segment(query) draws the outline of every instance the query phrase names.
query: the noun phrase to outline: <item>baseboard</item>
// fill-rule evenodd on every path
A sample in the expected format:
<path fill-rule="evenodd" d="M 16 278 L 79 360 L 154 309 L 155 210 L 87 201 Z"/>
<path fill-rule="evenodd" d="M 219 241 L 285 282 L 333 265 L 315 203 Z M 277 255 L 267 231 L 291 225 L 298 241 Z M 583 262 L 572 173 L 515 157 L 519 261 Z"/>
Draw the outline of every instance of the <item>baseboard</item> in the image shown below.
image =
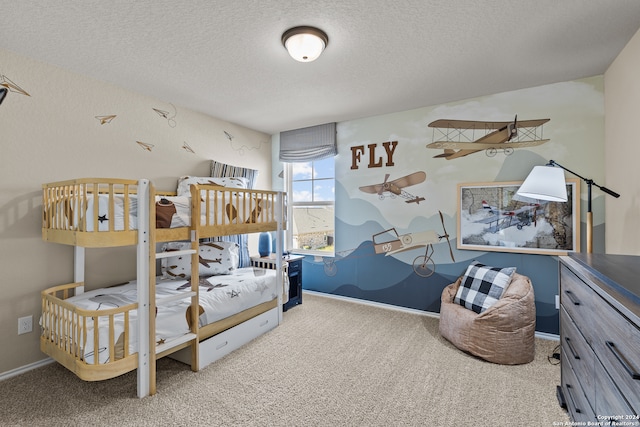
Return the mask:
<path fill-rule="evenodd" d="M 538 338 L 554 341 L 560 341 L 560 339 L 559 335 L 550 333 L 540 332 L 536 331 L 535 336 Z"/>
<path fill-rule="evenodd" d="M 54 359 L 49 357 L 33 363 L 5 372 L 0 374 L 0 381 L 8 379 L 12 377 L 20 375 L 27 372 L 55 362 Z"/>
<path fill-rule="evenodd" d="M 439 318 L 439 313 L 435 313 L 404 307 L 389 304 L 366 300 L 321 292 L 308 290 L 303 290 L 303 294 L 309 294 L 323 297 L 345 301 L 365 305 L 377 307 L 391 310 L 398 311 L 431 317 Z"/>
<path fill-rule="evenodd" d="M 428 312 L 420 310 L 383 303 L 371 301 L 350 297 L 309 290 L 303 290 L 303 294 L 308 294 L 345 301 L 360 304 L 398 311 L 431 317 L 438 318 L 440 317 L 439 313 Z M 534 335 L 538 338 L 555 341 L 559 341 L 559 335 L 536 331 Z"/>

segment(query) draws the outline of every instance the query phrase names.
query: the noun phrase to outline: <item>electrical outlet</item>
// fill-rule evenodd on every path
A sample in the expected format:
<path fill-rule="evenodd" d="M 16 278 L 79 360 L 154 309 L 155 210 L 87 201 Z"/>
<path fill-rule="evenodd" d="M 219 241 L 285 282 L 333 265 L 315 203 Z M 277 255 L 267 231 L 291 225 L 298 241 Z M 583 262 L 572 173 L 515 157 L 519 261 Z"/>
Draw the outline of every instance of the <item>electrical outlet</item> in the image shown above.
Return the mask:
<path fill-rule="evenodd" d="M 560 307 L 560 302 L 559 295 L 555 295 L 555 307 L 558 311 Z"/>
<path fill-rule="evenodd" d="M 18 321 L 18 335 L 27 333 L 32 332 L 32 327 L 33 319 L 32 314 L 28 316 L 19 318 Z"/>

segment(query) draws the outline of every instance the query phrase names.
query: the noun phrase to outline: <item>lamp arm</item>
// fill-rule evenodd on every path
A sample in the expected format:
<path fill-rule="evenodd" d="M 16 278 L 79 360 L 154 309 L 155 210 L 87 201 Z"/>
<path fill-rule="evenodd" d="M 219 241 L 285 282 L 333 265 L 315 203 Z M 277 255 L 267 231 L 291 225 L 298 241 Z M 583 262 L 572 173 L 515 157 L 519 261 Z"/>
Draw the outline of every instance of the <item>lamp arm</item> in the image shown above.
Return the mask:
<path fill-rule="evenodd" d="M 605 187 L 600 186 L 594 183 L 594 184 L 604 192 L 616 198 L 619 198 L 620 196 L 621 195 Z"/>
<path fill-rule="evenodd" d="M 556 166 L 576 176 L 586 182 L 589 186 L 594 185 L 600 189 L 604 192 L 616 198 L 620 197 L 621 195 L 605 187 L 601 186 L 597 184 L 591 179 L 587 179 L 565 167 L 559 164 L 553 160 L 550 160 L 547 165 L 550 166 Z"/>

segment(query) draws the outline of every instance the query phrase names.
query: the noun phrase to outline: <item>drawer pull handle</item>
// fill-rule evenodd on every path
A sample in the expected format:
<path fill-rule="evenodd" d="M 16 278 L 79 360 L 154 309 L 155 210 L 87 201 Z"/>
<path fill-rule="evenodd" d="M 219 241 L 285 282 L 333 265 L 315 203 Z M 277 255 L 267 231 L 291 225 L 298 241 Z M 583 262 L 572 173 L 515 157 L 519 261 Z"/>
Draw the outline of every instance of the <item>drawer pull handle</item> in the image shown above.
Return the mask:
<path fill-rule="evenodd" d="M 569 349 L 571 353 L 575 359 L 580 359 L 580 357 L 575 351 L 569 337 L 565 337 L 565 340 Z"/>
<path fill-rule="evenodd" d="M 630 376 L 635 380 L 640 380 L 640 373 L 633 369 L 633 368 L 626 358 L 618 349 L 613 342 L 605 341 L 607 346 L 622 365 Z"/>
<path fill-rule="evenodd" d="M 265 322 L 260 323 L 260 327 L 262 328 L 268 325 L 269 323 L 269 321 L 267 320 L 263 321 Z"/>
<path fill-rule="evenodd" d="M 216 346 L 216 350 L 219 350 L 228 345 L 228 341 L 225 341 L 221 343 Z"/>
<path fill-rule="evenodd" d="M 571 401 L 571 403 L 576 413 L 580 413 L 583 411 L 576 406 L 575 401 L 572 394 L 572 386 L 568 384 L 566 384 L 566 387 L 567 393 Z"/>
<path fill-rule="evenodd" d="M 570 300 L 574 305 L 579 305 L 581 304 L 579 300 L 576 298 L 572 292 L 567 290 L 565 292 Z"/>

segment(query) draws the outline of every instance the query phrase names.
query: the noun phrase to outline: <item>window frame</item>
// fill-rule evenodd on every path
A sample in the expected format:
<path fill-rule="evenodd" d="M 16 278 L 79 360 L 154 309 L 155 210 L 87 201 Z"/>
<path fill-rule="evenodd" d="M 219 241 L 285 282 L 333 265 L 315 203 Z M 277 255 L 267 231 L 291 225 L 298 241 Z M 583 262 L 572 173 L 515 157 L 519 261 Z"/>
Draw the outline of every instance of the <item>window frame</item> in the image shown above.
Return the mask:
<path fill-rule="evenodd" d="M 284 166 L 284 178 L 285 190 L 288 194 L 287 199 L 287 209 L 288 226 L 285 232 L 285 239 L 287 251 L 294 254 L 320 256 L 327 257 L 335 257 L 335 192 L 333 201 L 308 201 L 294 202 L 293 197 L 293 174 L 294 162 L 283 162 Z M 328 251 L 309 249 L 293 248 L 293 209 L 296 207 L 322 207 L 324 206 L 333 206 L 334 212 L 333 222 L 334 226 L 333 234 L 334 240 L 334 247 L 333 251 Z M 313 176 L 307 180 L 312 182 L 312 189 L 314 181 L 322 181 L 328 179 L 333 179 L 335 189 L 335 168 L 333 177 L 314 178 Z M 314 160 L 310 160 L 309 163 L 315 162 Z"/>

